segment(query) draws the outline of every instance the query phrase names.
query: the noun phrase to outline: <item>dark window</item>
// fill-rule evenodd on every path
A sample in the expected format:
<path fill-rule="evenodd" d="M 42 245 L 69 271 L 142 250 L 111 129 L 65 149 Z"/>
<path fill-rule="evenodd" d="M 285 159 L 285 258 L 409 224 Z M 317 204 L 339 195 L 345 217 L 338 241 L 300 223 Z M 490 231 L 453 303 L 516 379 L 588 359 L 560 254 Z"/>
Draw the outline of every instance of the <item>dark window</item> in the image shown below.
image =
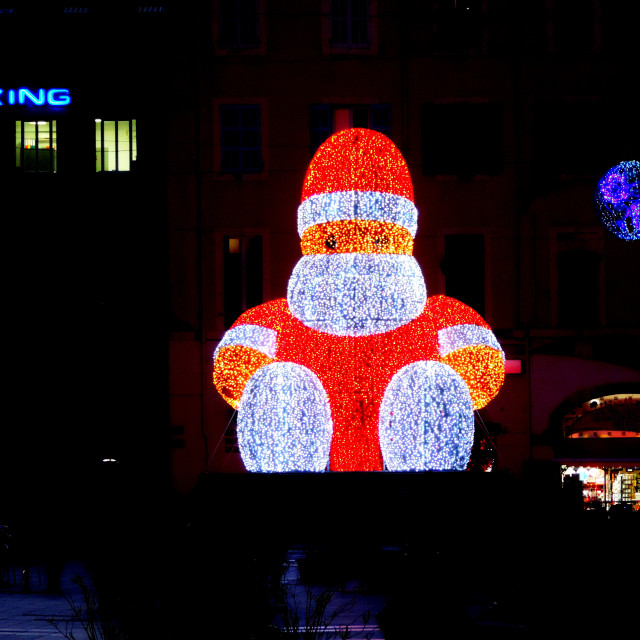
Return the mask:
<path fill-rule="evenodd" d="M 370 106 L 370 128 L 376 131 L 383 133 L 389 137 L 391 136 L 391 105 L 387 104 L 375 104 Z"/>
<path fill-rule="evenodd" d="M 558 234 L 557 272 L 558 276 L 558 324 L 563 327 L 593 327 L 599 325 L 600 289 L 600 269 L 601 257 L 595 248 L 596 240 L 588 232 L 563 232 Z"/>
<path fill-rule="evenodd" d="M 640 2 L 636 0 L 607 0 L 600 3 L 601 21 L 602 51 L 606 54 L 618 55 L 631 54 L 637 49 L 637 31 L 640 20 Z"/>
<path fill-rule="evenodd" d="M 593 0 L 554 0 L 552 8 L 553 49 L 560 52 L 574 53 L 594 50 L 595 38 L 595 17 Z"/>
<path fill-rule="evenodd" d="M 256 48 L 260 45 L 258 0 L 220 0 L 219 27 L 219 47 L 229 49 L 249 49 Z"/>
<path fill-rule="evenodd" d="M 239 449 L 237 437 L 237 413 L 232 416 L 232 422 L 228 426 L 224 434 L 224 445 L 226 454 L 235 453 L 239 453 Z"/>
<path fill-rule="evenodd" d="M 495 103 L 461 103 L 443 104 L 429 103 L 422 106 L 422 134 L 423 172 L 428 175 L 456 175 L 461 179 L 469 179 L 476 175 L 499 175 L 503 169 L 503 158 L 502 105 Z"/>
<path fill-rule="evenodd" d="M 178 425 L 173 425 L 169 427 L 170 439 L 170 447 L 173 449 L 184 449 L 185 447 L 184 432 L 185 434 L 184 426 Z"/>
<path fill-rule="evenodd" d="M 262 235 L 252 236 L 224 236 L 224 307 L 225 329 L 229 328 L 245 310 L 261 304 L 263 300 L 263 291 L 262 287 L 263 273 L 262 264 L 263 260 Z"/>
<path fill-rule="evenodd" d="M 90 8 L 85 6 L 65 6 L 63 10 L 64 14 L 71 15 L 88 15 L 90 12 Z"/>
<path fill-rule="evenodd" d="M 220 105 L 221 140 L 221 169 L 223 173 L 239 174 L 258 173 L 264 170 L 262 151 L 261 110 L 259 105 Z"/>
<path fill-rule="evenodd" d="M 371 44 L 370 25 L 370 0 L 330 0 L 330 47 L 337 48 L 355 49 L 369 48 Z"/>
<path fill-rule="evenodd" d="M 637 150 L 638 135 L 634 126 L 627 122 L 601 101 L 559 100 L 537 104 L 534 108 L 533 129 L 533 167 L 540 178 L 596 177 L 601 175 L 617 162 L 616 158 L 632 157 Z M 620 130 L 619 135 L 612 135 L 612 121 Z"/>
<path fill-rule="evenodd" d="M 454 234 L 445 236 L 445 256 L 442 266 L 446 284 L 446 295 L 453 297 L 468 305 L 484 317 L 485 310 L 485 279 L 484 275 L 485 255 L 484 236 L 480 234 Z"/>
<path fill-rule="evenodd" d="M 433 2 L 434 26 L 434 47 L 436 51 L 449 53 L 481 51 L 484 47 L 486 20 L 483 0 L 438 0 Z"/>
<path fill-rule="evenodd" d="M 16 167 L 26 172 L 52 173 L 57 171 L 57 143 L 56 120 L 47 121 L 16 121 L 15 141 L 16 151 Z"/>
<path fill-rule="evenodd" d="M 311 152 L 315 153 L 318 147 L 332 134 L 346 128 L 355 127 L 370 128 L 391 137 L 391 104 L 354 105 L 322 104 L 320 105 L 312 105 L 310 109 L 310 132 Z"/>
<path fill-rule="evenodd" d="M 312 155 L 333 131 L 332 114 L 330 105 L 312 105 L 310 108 L 310 141 Z"/>
<path fill-rule="evenodd" d="M 598 279 L 600 258 L 597 254 L 587 251 L 574 251 L 572 252 L 563 252 L 558 255 L 558 315 L 559 325 L 565 327 L 593 327 L 598 325 L 599 297 Z"/>
<path fill-rule="evenodd" d="M 167 11 L 165 7 L 161 5 L 140 5 L 138 8 L 138 13 L 145 15 L 154 15 L 163 14 Z"/>

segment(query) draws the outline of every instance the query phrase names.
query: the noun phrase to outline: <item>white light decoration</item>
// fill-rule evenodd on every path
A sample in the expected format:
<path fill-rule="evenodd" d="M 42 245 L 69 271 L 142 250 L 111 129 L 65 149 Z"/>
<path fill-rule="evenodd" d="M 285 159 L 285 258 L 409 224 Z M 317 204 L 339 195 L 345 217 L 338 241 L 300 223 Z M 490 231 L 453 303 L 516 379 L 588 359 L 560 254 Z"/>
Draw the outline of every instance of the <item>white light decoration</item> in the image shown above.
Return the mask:
<path fill-rule="evenodd" d="M 214 352 L 214 360 L 222 348 L 234 345 L 242 345 L 256 350 L 266 355 L 270 358 L 275 358 L 277 339 L 277 334 L 274 330 L 259 326 L 250 324 L 244 324 L 233 327 L 227 331 Z"/>
<path fill-rule="evenodd" d="M 246 469 L 256 472 L 391 471 L 464 470 L 467 466 L 473 441 L 474 411 L 486 405 L 498 392 L 504 380 L 505 356 L 497 340 L 482 317 L 463 303 L 442 295 L 428 296 L 422 272 L 412 253 L 417 215 L 409 172 L 400 152 L 385 135 L 365 129 L 348 129 L 331 136 L 317 151 L 305 177 L 298 217 L 302 254 L 289 279 L 287 296 L 245 311 L 223 338 L 214 354 L 213 382 L 225 400 L 238 409 L 238 443 Z"/>
<path fill-rule="evenodd" d="M 395 375 L 387 388 L 379 411 L 379 432 L 383 458 L 388 469 L 393 471 L 454 470 L 464 470 L 467 466 L 473 442 L 474 427 L 473 404 L 466 383 L 453 369 L 442 363 L 420 361 L 406 366 Z"/>
<path fill-rule="evenodd" d="M 347 191 L 317 194 L 306 199 L 298 208 L 298 231 L 300 236 L 310 227 L 320 223 L 345 220 L 363 220 L 393 222 L 406 228 L 414 238 L 417 230 L 417 210 L 414 204 L 407 198 L 388 193 L 361 191 Z"/>
<path fill-rule="evenodd" d="M 452 352 L 465 347 L 483 345 L 488 346 L 499 351 L 505 356 L 495 336 L 492 331 L 484 327 L 473 324 L 462 324 L 441 329 L 438 333 L 439 346 L 441 355 L 445 356 Z"/>
<path fill-rule="evenodd" d="M 238 443 L 244 464 L 249 471 L 272 472 L 287 472 L 300 471 L 317 472 L 324 471 L 328 465 L 332 432 L 331 412 L 326 394 L 318 378 L 308 368 L 292 363 L 271 363 L 259 369 L 246 385 L 238 411 Z"/>
<path fill-rule="evenodd" d="M 424 278 L 417 262 L 413 256 L 402 255 L 345 253 L 329 255 L 324 254 L 303 256 L 294 269 L 289 282 L 287 299 L 292 313 L 306 325 L 314 329 L 338 335 L 362 336 L 385 332 L 400 327 L 420 315 L 425 305 L 427 294 Z"/>

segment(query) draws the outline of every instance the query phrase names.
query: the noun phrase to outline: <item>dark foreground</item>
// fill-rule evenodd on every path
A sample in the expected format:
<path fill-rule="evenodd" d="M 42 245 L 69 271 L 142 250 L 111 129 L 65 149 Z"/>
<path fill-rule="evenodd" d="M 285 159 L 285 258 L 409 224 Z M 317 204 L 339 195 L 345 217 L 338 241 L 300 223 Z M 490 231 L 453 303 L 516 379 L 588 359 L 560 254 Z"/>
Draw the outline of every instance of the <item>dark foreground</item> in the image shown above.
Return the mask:
<path fill-rule="evenodd" d="M 539 488 L 493 474 L 337 474 L 270 476 L 253 475 L 204 477 L 198 491 L 186 501 L 156 496 L 153 500 L 119 476 L 92 487 L 91 500 L 76 504 L 74 511 L 50 510 L 45 520 L 38 508 L 17 519 L 22 560 L 29 558 L 55 590 L 56 574 L 71 559 L 80 560 L 97 592 L 103 615 L 116 618 L 125 638 L 267 638 L 303 636 L 277 636 L 271 624 L 283 617 L 283 607 L 291 607 L 291 589 L 313 586 L 316 594 L 333 589 L 339 598 L 352 595 L 369 607 L 370 616 L 359 637 L 369 633 L 389 640 L 434 637 L 541 637 L 553 633 L 584 633 L 587 637 L 624 630 L 637 619 L 638 533 L 640 514 L 629 513 L 613 518 L 604 513 L 586 512 L 562 492 L 541 495 Z M 16 585 L 4 585 L 5 592 L 16 591 Z"/>

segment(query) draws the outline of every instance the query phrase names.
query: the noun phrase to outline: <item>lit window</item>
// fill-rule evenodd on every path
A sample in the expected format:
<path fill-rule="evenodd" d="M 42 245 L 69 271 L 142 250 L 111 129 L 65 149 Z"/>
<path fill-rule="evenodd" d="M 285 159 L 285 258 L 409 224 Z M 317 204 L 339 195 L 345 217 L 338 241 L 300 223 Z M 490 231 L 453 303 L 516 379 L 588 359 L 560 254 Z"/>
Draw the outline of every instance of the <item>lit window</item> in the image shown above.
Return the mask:
<path fill-rule="evenodd" d="M 322 143 L 332 134 L 344 129 L 355 127 L 372 129 L 391 137 L 391 104 L 363 104 L 355 105 L 333 104 L 313 104 L 310 109 L 310 133 L 311 149 L 312 155 Z"/>
<path fill-rule="evenodd" d="M 258 0 L 219 0 L 218 31 L 218 45 L 223 49 L 241 50 L 246 49 L 255 49 L 259 47 L 261 42 L 260 35 L 260 16 Z"/>
<path fill-rule="evenodd" d="M 54 173 L 57 169 L 56 146 L 56 120 L 47 121 L 17 121 L 15 138 L 16 144 L 16 166 L 26 172 Z"/>
<path fill-rule="evenodd" d="M 263 303 L 263 237 L 259 235 L 224 236 L 224 307 L 225 329 L 228 329 L 243 311 Z"/>
<path fill-rule="evenodd" d="M 422 106 L 422 134 L 423 172 L 428 175 L 455 175 L 462 179 L 468 179 L 478 175 L 494 176 L 503 172 L 503 112 L 501 104 L 484 102 L 455 102 L 453 103 L 427 103 Z"/>
<path fill-rule="evenodd" d="M 262 152 L 261 106 L 256 104 L 245 104 L 241 105 L 220 105 L 221 165 L 221 172 L 238 175 L 254 173 L 261 173 L 264 169 L 264 164 Z"/>
<path fill-rule="evenodd" d="M 136 120 L 124 120 L 116 121 L 96 120 L 96 171 L 117 171 L 124 172 L 134 170 L 137 158 Z"/>

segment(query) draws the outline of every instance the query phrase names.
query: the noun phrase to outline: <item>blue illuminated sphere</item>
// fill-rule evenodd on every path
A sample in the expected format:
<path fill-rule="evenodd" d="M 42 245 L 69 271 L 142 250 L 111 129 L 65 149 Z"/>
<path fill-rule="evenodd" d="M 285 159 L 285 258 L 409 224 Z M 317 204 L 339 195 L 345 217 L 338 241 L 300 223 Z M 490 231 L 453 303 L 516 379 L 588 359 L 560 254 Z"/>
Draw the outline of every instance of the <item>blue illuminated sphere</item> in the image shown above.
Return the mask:
<path fill-rule="evenodd" d="M 605 228 L 620 238 L 628 241 L 640 239 L 640 161 L 627 161 L 619 164 L 609 170 L 599 181 L 595 196 L 595 206 L 597 214 Z"/>

